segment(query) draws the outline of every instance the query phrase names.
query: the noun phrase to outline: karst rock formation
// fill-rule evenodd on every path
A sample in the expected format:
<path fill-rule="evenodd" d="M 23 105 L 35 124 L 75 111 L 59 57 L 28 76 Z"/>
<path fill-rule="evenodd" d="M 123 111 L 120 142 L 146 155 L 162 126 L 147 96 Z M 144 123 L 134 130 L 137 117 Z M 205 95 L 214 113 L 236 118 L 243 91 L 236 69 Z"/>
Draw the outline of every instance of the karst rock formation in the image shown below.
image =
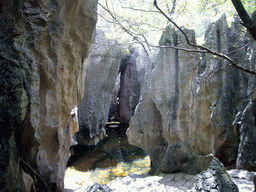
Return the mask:
<path fill-rule="evenodd" d="M 115 91 L 115 83 L 118 75 L 118 71 L 121 60 L 123 54 L 121 48 L 115 40 L 111 40 L 106 38 L 103 31 L 99 29 L 96 32 L 95 44 L 93 45 L 92 50 L 88 58 L 85 63 L 86 63 L 84 88 L 84 95 L 81 103 L 78 107 L 79 131 L 76 135 L 76 139 L 79 144 L 87 146 L 95 145 L 104 138 L 106 133 L 105 126 L 108 120 L 109 110 L 113 94 Z M 116 93 L 115 98 L 116 100 Z"/>
<path fill-rule="evenodd" d="M 236 164 L 237 168 L 255 170 L 255 134 L 255 77 L 229 66 L 228 62 L 212 55 L 172 49 L 161 48 L 158 54 L 154 68 L 148 78 L 148 83 L 132 118 L 127 132 L 129 143 L 140 147 L 147 151 L 151 159 L 151 174 L 162 172 L 169 173 L 183 171 L 192 174 L 196 174 L 208 167 L 211 160 L 210 153 L 217 157 L 226 165 Z M 242 28 L 237 17 L 230 28 L 227 26 L 225 13 L 219 20 L 208 26 L 205 37 L 205 46 L 215 51 L 226 54 L 241 66 L 254 70 L 255 66 L 255 44 Z M 168 26 L 161 36 L 160 44 L 180 47 L 188 49 L 194 49 L 187 44 L 184 35 Z M 191 42 L 195 42 L 195 35 L 193 31 L 183 28 Z"/>
<path fill-rule="evenodd" d="M 70 155 L 69 148 L 73 141 L 73 134 L 78 131 L 78 126 L 76 106 L 80 103 L 84 90 L 84 78 L 83 70 L 85 66 L 84 62 L 87 58 L 94 33 L 97 17 L 95 10 L 97 9 L 97 0 L 74 0 L 70 1 L 54 0 L 44 0 L 32 1 L 28 0 L 16 1 L 0 1 L 0 90 L 0 103 L 1 107 L 0 124 L 0 190 L 9 191 L 28 191 L 34 186 L 43 191 L 50 187 L 54 191 L 62 191 L 64 186 L 64 176 L 68 159 Z"/>
<path fill-rule="evenodd" d="M 216 156 L 225 165 L 235 165 L 238 169 L 256 170 L 256 129 L 255 125 L 256 107 L 255 77 L 230 66 L 228 62 L 210 54 L 171 49 L 160 48 L 155 57 L 151 58 L 142 53 L 132 50 L 128 56 L 124 54 L 116 41 L 107 39 L 102 30 L 96 30 L 97 14 L 97 0 L 40 0 L 34 1 L 26 0 L 16 1 L 0 1 L 0 135 L 0 191 L 33 191 L 34 187 L 38 191 L 63 191 L 65 170 L 70 154 L 69 147 L 77 143 L 86 146 L 95 145 L 105 137 L 105 126 L 110 117 L 128 126 L 127 134 L 129 143 L 141 147 L 150 155 L 151 163 L 150 174 L 182 172 L 196 174 L 207 169 Z M 208 26 L 205 37 L 205 46 L 213 50 L 227 55 L 240 65 L 255 71 L 256 44 L 242 27 L 238 18 L 228 27 L 225 14 L 219 20 Z M 168 25 L 160 38 L 160 45 L 177 46 L 186 49 L 195 49 L 187 44 L 184 34 Z M 195 31 L 182 28 L 191 42 L 195 42 Z M 120 67 L 125 60 L 125 68 Z M 115 117 L 118 112 L 119 117 Z"/>

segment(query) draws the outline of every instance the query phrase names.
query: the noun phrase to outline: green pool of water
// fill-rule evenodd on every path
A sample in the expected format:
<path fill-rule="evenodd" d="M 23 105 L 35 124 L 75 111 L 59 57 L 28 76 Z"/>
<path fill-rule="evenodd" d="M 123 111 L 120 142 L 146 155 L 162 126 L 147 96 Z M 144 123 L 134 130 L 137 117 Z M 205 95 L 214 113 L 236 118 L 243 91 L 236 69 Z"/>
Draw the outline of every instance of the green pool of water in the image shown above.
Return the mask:
<path fill-rule="evenodd" d="M 72 188 L 87 187 L 92 185 L 93 183 L 106 184 L 118 177 L 124 177 L 132 173 L 133 174 L 145 174 L 145 175 L 149 172 L 150 168 L 150 160 L 149 156 L 147 156 L 143 158 L 136 159 L 130 162 L 117 162 L 116 166 L 112 166 L 104 168 L 97 167 L 96 169 L 92 170 L 84 170 L 78 169 L 75 167 L 79 165 L 69 167 L 66 171 L 64 183 L 65 183 L 65 188 Z M 110 160 L 106 160 L 105 164 L 109 163 L 109 165 L 113 165 L 114 164 Z M 84 166 L 85 164 L 91 164 L 91 162 L 89 161 L 84 161 L 83 163 L 84 165 L 80 165 L 80 166 Z"/>
<path fill-rule="evenodd" d="M 114 134 L 108 137 L 112 137 L 103 145 L 99 147 L 95 150 L 85 155 L 77 160 L 68 167 L 66 171 L 64 180 L 65 188 L 76 189 L 82 187 L 86 187 L 90 186 L 96 182 L 100 184 L 106 184 L 118 177 L 124 177 L 130 174 L 141 174 L 147 175 L 150 169 L 150 157 L 141 149 L 135 146 L 130 145 L 127 140 L 126 136 L 122 137 L 119 137 Z"/>

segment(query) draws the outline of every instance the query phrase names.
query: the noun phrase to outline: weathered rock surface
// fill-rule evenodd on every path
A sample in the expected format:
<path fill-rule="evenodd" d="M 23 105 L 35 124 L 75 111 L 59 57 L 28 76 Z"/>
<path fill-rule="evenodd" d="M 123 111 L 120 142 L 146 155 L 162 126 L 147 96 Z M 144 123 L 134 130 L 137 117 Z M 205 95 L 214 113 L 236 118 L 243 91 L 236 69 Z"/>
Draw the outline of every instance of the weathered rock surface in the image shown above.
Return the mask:
<path fill-rule="evenodd" d="M 116 191 L 129 192 L 134 191 L 163 192 L 171 191 L 176 192 L 185 192 L 192 191 L 193 186 L 195 179 L 194 180 L 194 175 L 190 175 L 182 173 L 178 173 L 174 174 L 163 174 L 159 176 L 153 176 L 133 175 L 122 178 L 118 178 L 111 182 L 107 184 L 112 190 L 112 191 Z"/>
<path fill-rule="evenodd" d="M 213 158 L 210 167 L 206 170 L 197 175 L 195 179 L 195 187 L 196 191 L 204 191 L 211 192 L 209 191 L 224 192 L 228 191 L 233 192 L 237 192 L 239 191 L 237 186 L 232 180 L 230 176 L 227 172 L 225 167 L 223 165 L 217 158 Z"/>
<path fill-rule="evenodd" d="M 127 192 L 136 191 L 160 191 L 167 192 L 165 191 L 190 192 L 196 192 L 194 184 L 196 180 L 197 176 L 193 175 L 189 175 L 184 173 L 178 172 L 180 173 L 168 174 L 161 174 L 158 176 L 150 176 L 130 174 L 130 175 L 125 177 L 117 178 L 106 185 L 113 191 Z M 231 177 L 233 182 L 238 186 L 240 192 L 244 192 L 253 191 L 254 187 L 252 180 L 255 173 L 243 170 L 232 169 L 232 170 L 227 171 L 227 173 L 224 172 L 228 179 Z M 89 182 L 84 186 L 80 185 L 77 189 L 74 185 L 72 189 L 65 189 L 65 192 L 83 192 L 87 190 L 88 186 L 95 186 Z M 216 179 L 211 181 L 221 181 Z"/>
<path fill-rule="evenodd" d="M 97 191 L 104 192 L 111 192 L 112 191 L 107 185 L 95 183 L 95 184 L 90 187 L 85 191 L 88 192 L 99 192 Z"/>
<path fill-rule="evenodd" d="M 217 157 L 226 165 L 229 165 L 236 162 L 239 147 L 239 153 L 247 149 L 247 154 L 251 153 L 254 147 L 253 138 L 249 141 L 243 140 L 247 136 L 241 136 L 241 142 L 239 146 L 239 138 L 243 131 L 249 129 L 244 127 L 252 127 L 246 134 L 254 137 L 255 128 L 251 126 L 254 119 L 253 110 L 248 108 L 250 115 L 243 115 L 246 105 L 253 101 L 254 79 L 249 75 L 229 66 L 227 62 L 215 57 L 211 55 L 200 55 L 196 53 L 161 48 L 158 55 L 154 69 L 147 80 L 147 86 L 144 91 L 134 115 L 130 122 L 130 126 L 127 132 L 129 143 L 141 147 L 150 155 L 152 163 L 151 174 L 156 174 L 160 172 L 170 173 L 174 172 L 183 171 L 192 174 L 200 173 L 201 170 L 189 165 L 194 164 L 199 158 L 212 153 Z M 242 31 L 237 22 L 233 23 L 231 28 L 228 29 L 225 14 L 218 21 L 210 25 L 206 33 L 206 46 L 218 52 L 225 53 L 235 60 L 239 65 L 254 69 L 253 53 L 245 48 L 249 38 Z M 176 45 L 182 47 L 191 49 L 180 32 L 175 31 L 168 26 L 160 39 L 160 44 L 165 45 Z M 253 171 L 254 156 L 251 157 L 243 156 L 247 158 L 240 168 L 244 168 L 248 161 Z M 194 42 L 195 40 L 193 31 L 184 29 L 190 40 Z M 244 125 L 246 121 L 248 125 Z"/>
<path fill-rule="evenodd" d="M 256 171 L 256 145 L 255 141 L 256 131 L 256 127 L 255 123 L 256 113 L 255 109 L 256 103 L 255 81 L 255 77 L 251 77 L 248 81 L 248 86 L 247 90 L 248 100 L 249 101 L 244 110 L 240 111 L 238 121 L 239 121 L 238 125 L 240 137 L 240 142 L 238 151 L 238 155 L 236 163 L 236 168 L 240 169 L 244 169 L 252 171 Z M 251 42 L 250 42 L 247 53 L 246 58 L 247 56 L 246 62 L 247 66 L 251 66 L 251 70 L 255 70 L 256 45 L 255 41 Z"/>
<path fill-rule="evenodd" d="M 244 169 L 252 171 L 256 171 L 256 151 L 255 153 L 256 148 L 255 135 L 256 137 L 255 117 L 255 104 L 256 99 L 254 101 L 249 103 L 243 112 L 241 119 L 241 126 L 240 130 L 241 136 L 241 141 L 239 147 L 238 154 L 237 163 L 236 167 L 239 169 Z"/>
<path fill-rule="evenodd" d="M 130 54 L 126 54 L 122 57 L 119 68 L 119 73 L 116 80 L 116 84 L 112 96 L 109 113 L 109 121 L 120 121 L 120 131 L 126 130 L 128 125 L 131 118 L 134 114 L 135 109 L 139 101 L 140 96 L 142 92 L 142 87 L 144 87 L 144 81 L 146 73 L 149 64 L 149 58 L 144 51 L 137 48 L 131 48 Z"/>
<path fill-rule="evenodd" d="M 138 74 L 136 66 L 136 58 L 137 56 L 135 51 L 133 55 L 133 53 L 130 55 L 123 58 L 120 67 L 119 72 L 120 70 L 120 79 L 119 100 L 119 113 L 120 123 L 123 124 L 129 124 L 130 120 L 134 113 L 135 108 L 138 103 L 139 98 L 140 94 L 140 85 L 138 79 Z"/>
<path fill-rule="evenodd" d="M 246 92 L 248 84 L 247 82 L 248 78 L 245 74 L 238 70 L 229 66 L 227 61 L 221 60 L 210 55 L 206 56 L 206 64 L 205 69 L 200 77 L 200 83 L 195 97 L 194 108 L 194 114 L 198 113 L 201 115 L 194 115 L 193 118 L 194 129 L 198 128 L 203 133 L 204 137 L 200 137 L 200 141 L 193 147 L 205 154 L 207 150 L 212 152 L 222 163 L 229 164 L 235 163 L 237 156 L 237 151 L 239 143 L 239 134 L 237 130 L 239 128 L 233 125 L 235 119 L 238 112 L 244 109 L 248 96 Z M 243 47 L 248 41 L 237 22 L 233 23 L 232 28 L 228 28 L 225 15 L 223 15 L 217 22 L 209 26 L 206 35 L 206 40 L 205 45 L 213 50 L 226 54 L 236 61 L 240 65 L 244 65 L 246 50 L 237 51 L 238 47 Z M 193 139 L 197 139 L 197 135 L 194 135 Z"/>
<path fill-rule="evenodd" d="M 127 133 L 128 137 L 130 143 L 141 147 L 150 155 L 152 162 L 152 168 L 150 173 L 153 174 L 159 171 L 158 169 L 163 166 L 169 169 L 168 160 L 166 165 L 161 165 L 166 154 L 167 150 L 175 154 L 176 160 L 172 158 L 175 171 L 181 171 L 180 166 L 176 166 L 175 160 L 180 161 L 181 158 L 185 163 L 187 156 L 186 142 L 186 138 L 189 134 L 188 129 L 184 132 L 179 125 L 188 126 L 189 122 L 184 121 L 182 122 L 180 118 L 184 119 L 190 112 L 189 108 L 192 101 L 192 96 L 190 84 L 196 71 L 196 67 L 199 62 L 199 57 L 196 53 L 180 52 L 173 50 L 161 49 L 157 59 L 158 61 L 150 77 L 150 80 L 147 91 L 143 94 L 134 116 L 131 120 L 129 129 Z M 173 45 L 182 44 L 185 40 L 182 36 L 171 28 L 167 28 L 167 30 L 164 34 L 169 43 Z M 194 35 L 193 31 L 187 31 L 190 35 L 190 39 L 194 40 Z M 178 110 L 182 111 L 178 116 Z M 178 58 L 179 54 L 182 58 Z M 179 99 L 183 96 L 183 100 Z"/>
<path fill-rule="evenodd" d="M 0 104 L 1 108 L 0 121 L 0 149 L 1 153 L 0 164 L 0 190 L 13 191 L 25 191 L 32 186 L 31 175 L 34 180 L 37 191 L 44 190 L 42 183 L 24 164 L 20 164 L 21 158 L 37 171 L 48 184 L 53 191 L 62 191 L 66 164 L 70 155 L 69 148 L 73 141 L 72 136 L 79 129 L 75 110 L 71 115 L 71 110 L 80 103 L 84 90 L 84 74 L 82 73 L 84 66 L 83 62 L 87 56 L 96 22 L 97 16 L 94 11 L 97 1 L 76 0 L 71 2 L 58 0 L 16 1 L 0 1 L 0 67 Z"/>
<path fill-rule="evenodd" d="M 250 172 L 246 170 L 244 170 L 232 169 L 227 171 L 231 177 L 234 183 L 238 186 L 239 190 L 239 192 L 244 192 L 253 191 L 255 189 L 255 185 L 254 184 L 253 179 L 255 175 L 255 172 Z"/>
<path fill-rule="evenodd" d="M 84 95 L 81 103 L 78 108 L 79 124 L 80 129 L 76 136 L 79 144 L 88 145 L 93 145 L 97 144 L 100 140 L 104 138 L 105 134 L 105 126 L 107 122 L 108 118 L 110 105 L 114 89 L 120 63 L 122 56 L 122 51 L 120 46 L 117 46 L 117 42 L 114 40 L 109 40 L 105 37 L 103 32 L 97 29 L 97 33 L 94 45 L 88 59 L 85 61 L 86 65 L 85 74 L 85 86 Z"/>

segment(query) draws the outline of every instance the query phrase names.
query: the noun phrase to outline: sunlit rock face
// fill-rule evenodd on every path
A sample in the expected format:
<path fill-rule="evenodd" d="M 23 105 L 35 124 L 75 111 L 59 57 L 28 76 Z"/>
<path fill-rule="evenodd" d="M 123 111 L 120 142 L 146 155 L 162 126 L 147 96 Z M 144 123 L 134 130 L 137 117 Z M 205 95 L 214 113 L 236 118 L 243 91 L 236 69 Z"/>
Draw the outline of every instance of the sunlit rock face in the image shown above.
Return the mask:
<path fill-rule="evenodd" d="M 189 134 L 189 128 L 185 128 L 189 126 L 189 110 L 193 96 L 191 92 L 192 87 L 191 86 L 196 69 L 196 68 L 200 61 L 198 54 L 168 49 L 161 49 L 157 57 L 155 67 L 151 74 L 147 89 L 142 96 L 142 98 L 139 103 L 134 116 L 131 120 L 129 129 L 127 133 L 128 137 L 130 143 L 142 147 L 150 156 L 152 163 L 151 174 L 158 172 L 164 159 L 167 154 L 168 147 L 170 152 L 177 151 L 176 155 L 180 157 L 173 159 L 174 164 L 182 158 L 186 159 L 185 155 L 188 150 L 186 144 L 186 140 Z M 168 27 L 164 33 L 160 43 L 170 45 L 172 46 L 183 45 L 187 48 L 190 48 L 185 45 L 185 40 L 181 34 Z M 186 30 L 191 40 L 195 41 L 193 31 Z M 174 165 L 176 170 L 181 168 Z M 168 164 L 167 169 L 172 168 Z"/>
<path fill-rule="evenodd" d="M 13 191 L 28 191 L 33 184 L 30 174 L 34 177 L 33 172 L 21 163 L 20 157 L 36 170 L 48 184 L 53 191 L 63 191 L 63 180 L 67 161 L 70 155 L 69 148 L 73 141 L 71 136 L 78 131 L 78 124 L 76 111 L 71 112 L 74 107 L 80 103 L 84 90 L 84 76 L 83 71 L 84 65 L 92 39 L 97 17 L 95 12 L 97 0 L 93 1 L 82 0 L 66 1 L 57 0 L 11 1 L 1 1 L 0 6 L 0 63 L 1 67 L 0 76 L 0 100 L 1 106 L 0 129 L 0 146 L 1 150 L 0 169 L 0 190 Z M 35 186 L 43 191 L 45 187 L 37 177 Z"/>
<path fill-rule="evenodd" d="M 216 156 L 225 164 L 231 164 L 236 162 L 238 150 L 242 112 L 250 100 L 254 84 L 251 81 L 251 76 L 229 66 L 227 62 L 213 56 L 179 50 L 167 49 L 162 48 L 159 52 L 155 66 L 148 79 L 146 91 L 142 96 L 133 118 L 131 119 L 130 126 L 127 132 L 129 143 L 139 146 L 146 150 L 151 158 L 152 167 L 150 173 L 155 175 L 159 172 L 174 172 L 183 171 L 194 174 L 197 173 L 208 167 L 212 157 L 206 155 L 213 153 Z M 206 33 L 205 46 L 228 55 L 241 65 L 249 68 L 254 65 L 247 57 L 246 49 L 238 49 L 243 47 L 248 43 L 248 39 L 242 31 L 238 23 L 233 23 L 231 28 L 228 29 L 225 14 L 218 21 L 210 25 Z M 193 47 L 188 46 L 183 35 L 169 27 L 167 27 L 160 40 L 160 44 L 165 45 L 177 46 L 189 49 L 193 49 Z M 184 30 L 191 42 L 195 42 L 194 31 L 184 29 Z M 205 162 L 205 165 L 201 167 L 201 162 Z"/>
<path fill-rule="evenodd" d="M 105 126 L 107 122 L 112 95 L 115 87 L 115 84 L 118 73 L 120 63 L 122 56 L 122 51 L 121 47 L 117 45 L 117 41 L 107 39 L 104 34 L 101 30 L 97 30 L 96 38 L 89 58 L 85 61 L 86 67 L 84 71 L 85 75 L 85 83 L 84 95 L 78 111 L 79 117 L 79 123 L 80 131 L 78 132 L 76 137 L 79 144 L 88 145 L 93 145 L 97 144 L 100 140 L 104 138 L 105 134 Z"/>
<path fill-rule="evenodd" d="M 247 97 L 246 93 L 247 83 L 247 78 L 245 74 L 238 70 L 229 66 L 228 62 L 212 56 L 213 55 L 202 55 L 203 59 L 199 67 L 199 75 L 198 79 L 199 83 L 193 104 L 193 113 L 192 117 L 193 127 L 192 139 L 194 141 L 193 149 L 199 153 L 203 154 L 212 153 L 220 159 L 225 164 L 230 164 L 235 163 L 237 155 L 237 151 L 239 143 L 239 134 L 237 130 L 238 128 L 233 123 L 238 112 L 243 109 Z M 216 52 L 220 52 L 227 55 L 239 64 L 243 64 L 245 59 L 246 52 L 243 50 L 237 52 L 236 49 L 243 47 L 248 39 L 243 37 L 244 33 L 241 32 L 241 28 L 228 28 L 225 15 L 223 15 L 219 20 L 209 26 L 205 35 L 205 45 Z M 199 137 L 196 135 L 201 135 L 204 137 Z"/>
<path fill-rule="evenodd" d="M 211 130 L 214 134 L 214 139 L 212 143 L 215 154 L 225 165 L 236 163 L 236 167 L 241 169 L 254 170 L 256 169 L 255 162 L 255 143 L 254 139 L 255 133 L 255 116 L 254 112 L 255 100 L 255 76 L 247 74 L 231 67 L 225 62 L 218 60 L 216 62 L 206 66 L 206 72 L 209 71 L 208 67 L 214 71 L 201 76 L 204 77 L 205 87 L 209 87 L 206 91 L 212 93 L 207 97 L 210 98 L 212 111 L 211 114 Z M 246 33 L 240 23 L 238 16 L 235 16 L 231 28 L 227 27 L 225 15 L 223 15 L 220 20 L 208 28 L 209 33 L 206 33 L 207 38 L 206 43 L 213 50 L 227 54 L 231 58 L 239 65 L 248 69 L 255 70 L 255 44 Z M 213 41 L 214 37 L 217 37 L 217 41 Z M 212 58 L 206 57 L 206 61 Z M 204 82 L 202 78 L 200 82 Z M 211 89 L 217 85 L 215 89 Z M 201 94 L 205 91 L 202 90 Z"/>

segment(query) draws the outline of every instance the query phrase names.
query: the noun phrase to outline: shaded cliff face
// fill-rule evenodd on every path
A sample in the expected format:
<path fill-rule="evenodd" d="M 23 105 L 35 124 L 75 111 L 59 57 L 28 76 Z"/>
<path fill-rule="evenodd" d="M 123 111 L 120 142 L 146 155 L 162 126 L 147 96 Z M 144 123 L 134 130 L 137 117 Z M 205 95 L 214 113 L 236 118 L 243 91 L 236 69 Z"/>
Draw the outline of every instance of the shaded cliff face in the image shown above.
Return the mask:
<path fill-rule="evenodd" d="M 84 95 L 78 111 L 79 119 L 79 124 L 80 130 L 77 134 L 77 140 L 79 144 L 88 145 L 96 145 L 99 141 L 105 137 L 105 126 L 107 122 L 111 100 L 114 89 L 120 63 L 122 56 L 122 51 L 121 47 L 117 45 L 117 41 L 113 40 L 107 39 L 104 34 L 102 30 L 97 30 L 97 34 L 95 39 L 95 43 L 89 56 L 85 63 L 86 63 L 85 74 L 85 78 L 84 87 L 85 85 Z"/>
<path fill-rule="evenodd" d="M 96 22 L 96 14 L 93 10 L 96 6 L 97 1 L 76 0 L 68 2 L 57 0 L 25 1 L 1 1 L 0 6 L 0 63 L 1 67 L 0 74 L 0 84 L 1 90 L 0 103 L 1 107 L 0 126 L 0 145 L 1 151 L 0 168 L 0 188 L 9 191 L 27 191 L 33 181 L 30 175 L 35 179 L 36 186 L 44 187 L 38 178 L 36 178 L 26 166 L 21 164 L 21 158 L 36 170 L 54 191 L 63 190 L 63 180 L 67 161 L 69 157 L 69 147 L 72 143 L 72 136 L 78 129 L 76 111 L 70 114 L 72 109 L 79 104 L 83 94 L 84 74 L 83 76 L 84 61 L 87 56 Z"/>
<path fill-rule="evenodd" d="M 119 118 L 121 125 L 125 130 L 129 124 L 129 122 L 134 113 L 134 111 L 138 102 L 140 94 L 140 83 L 138 79 L 138 73 L 136 63 L 136 58 L 138 57 L 138 53 L 134 51 L 134 53 L 128 56 L 124 57 L 122 62 L 121 63 L 119 71 L 120 71 L 120 79 L 119 100 Z"/>
<path fill-rule="evenodd" d="M 218 157 L 221 161 L 227 165 L 236 162 L 240 137 L 241 118 L 247 123 L 250 117 L 250 122 L 254 122 L 253 107 L 248 106 L 246 111 L 252 115 L 245 117 L 243 110 L 252 98 L 254 87 L 254 80 L 251 76 L 231 67 L 224 61 L 209 55 L 200 55 L 197 53 L 186 52 L 169 49 L 161 49 L 158 55 L 157 62 L 148 80 L 148 84 L 132 119 L 127 134 L 130 143 L 141 147 L 147 151 L 151 158 L 152 167 L 150 173 L 155 174 L 160 171 L 169 173 L 172 172 L 183 171 L 194 174 L 201 171 L 208 166 L 212 157 L 206 155 L 211 153 Z M 206 46 L 216 51 L 227 54 L 241 65 L 247 65 L 248 68 L 254 68 L 253 51 L 243 47 L 248 43 L 248 39 L 242 31 L 238 24 L 233 24 L 231 28 L 227 28 L 226 17 L 222 16 L 220 20 L 210 25 L 206 34 Z M 162 36 L 160 43 L 166 45 L 177 45 L 182 47 L 191 48 L 186 43 L 182 34 L 168 27 Z M 243 159 L 242 148 L 248 149 L 252 147 L 253 139 L 245 144 L 245 136 L 241 136 L 241 141 L 243 137 L 244 144 L 239 146 L 239 153 L 243 160 L 240 164 L 244 165 L 251 161 Z M 193 43 L 195 41 L 193 31 L 184 29 L 186 33 Z M 242 130 L 248 129 L 250 123 L 242 125 Z M 254 132 L 255 127 L 250 127 L 251 132 L 246 131 L 247 135 Z M 247 157 L 252 160 L 252 157 Z"/>
<path fill-rule="evenodd" d="M 237 113 L 236 118 L 233 124 L 237 127 L 239 128 L 240 137 L 240 141 L 238 151 L 238 155 L 236 163 L 236 168 L 241 169 L 243 169 L 255 171 L 256 169 L 256 139 L 255 141 L 256 133 L 256 98 L 255 81 L 255 77 L 251 77 L 248 81 L 248 86 L 246 90 L 246 94 L 249 95 L 248 100 L 246 107 L 242 110 Z M 256 59 L 255 61 L 256 55 L 256 45 L 255 41 L 250 41 L 246 56 L 246 62 L 247 66 L 251 66 L 252 67 L 250 68 L 255 70 Z"/>

